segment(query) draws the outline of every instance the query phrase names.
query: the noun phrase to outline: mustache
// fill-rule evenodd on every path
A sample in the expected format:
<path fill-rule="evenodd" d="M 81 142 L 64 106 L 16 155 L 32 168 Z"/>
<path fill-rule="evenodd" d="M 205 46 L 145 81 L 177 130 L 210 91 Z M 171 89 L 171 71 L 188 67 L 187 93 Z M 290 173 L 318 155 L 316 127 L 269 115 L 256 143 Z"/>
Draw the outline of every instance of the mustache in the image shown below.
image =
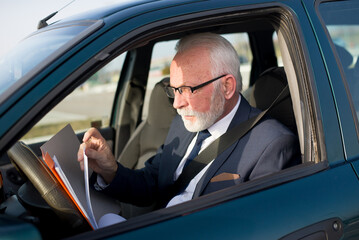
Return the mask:
<path fill-rule="evenodd" d="M 193 110 L 189 109 L 177 109 L 177 113 L 182 116 L 196 116 L 197 114 L 197 112 Z"/>

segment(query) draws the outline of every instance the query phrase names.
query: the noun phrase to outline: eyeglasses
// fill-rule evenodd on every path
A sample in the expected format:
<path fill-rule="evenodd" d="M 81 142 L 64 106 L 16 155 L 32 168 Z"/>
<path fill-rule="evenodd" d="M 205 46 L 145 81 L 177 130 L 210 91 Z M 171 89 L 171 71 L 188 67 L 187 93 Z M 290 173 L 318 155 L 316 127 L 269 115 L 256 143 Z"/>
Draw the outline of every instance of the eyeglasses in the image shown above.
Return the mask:
<path fill-rule="evenodd" d="M 175 92 L 177 91 L 182 95 L 185 97 L 189 98 L 193 96 L 193 92 L 196 90 L 201 88 L 223 77 L 227 75 L 228 74 L 225 74 L 220 76 L 203 83 L 193 87 L 189 86 L 185 86 L 177 87 L 166 86 L 165 89 L 166 93 L 169 98 L 174 98 L 175 96 Z"/>

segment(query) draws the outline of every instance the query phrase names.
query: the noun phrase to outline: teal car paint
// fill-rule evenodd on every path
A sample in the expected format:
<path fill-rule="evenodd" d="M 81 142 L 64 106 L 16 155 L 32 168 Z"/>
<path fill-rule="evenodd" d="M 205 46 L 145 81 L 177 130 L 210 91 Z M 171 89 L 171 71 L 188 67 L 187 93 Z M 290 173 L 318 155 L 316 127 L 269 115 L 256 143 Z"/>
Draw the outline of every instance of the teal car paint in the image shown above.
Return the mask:
<path fill-rule="evenodd" d="M 333 1 L 329 0 L 166 0 L 133 1 L 87 12 L 52 23 L 28 36 L 8 55 L 0 59 L 0 170 L 4 179 L 4 201 L 0 203 L 0 238 L 14 238 L 49 239 L 53 237 L 71 239 L 136 239 L 145 238 L 168 239 L 220 239 L 227 238 L 250 239 L 359 239 L 359 96 L 359 41 L 359 14 L 354 14 L 359 8 L 358 0 Z M 212 31 L 231 38 L 236 34 L 244 34 L 248 38 L 235 38 L 239 53 L 245 56 L 242 71 L 248 70 L 248 92 L 260 74 L 270 67 L 284 67 L 287 77 L 302 155 L 302 164 L 165 209 L 158 209 L 134 216 L 122 223 L 94 231 L 85 226 L 68 226 L 37 192 L 28 190 L 28 184 L 34 184 L 35 179 L 27 179 L 8 157 L 7 152 L 53 110 L 76 91 L 88 88 L 99 76 L 98 72 L 121 56 L 123 61 L 116 70 L 116 81 L 109 77 L 101 81 L 112 84 L 114 94 L 107 126 L 99 129 L 114 146 L 114 153 L 118 158 L 123 146 L 131 136 L 128 122 L 139 119 L 138 126 L 142 119 L 144 106 L 131 107 L 145 100 L 145 91 L 152 91 L 149 82 L 165 72 L 167 65 L 154 66 L 160 61 L 155 58 L 156 47 L 168 44 L 190 33 Z M 34 138 L 28 145 L 37 155 L 41 155 L 39 147 L 46 140 Z M 135 96 L 139 92 L 143 95 L 138 101 L 129 102 Z M 76 132 L 82 140 L 83 128 Z M 57 224 L 56 228 L 48 228 L 52 223 Z M 171 52 L 166 47 L 160 53 Z"/>

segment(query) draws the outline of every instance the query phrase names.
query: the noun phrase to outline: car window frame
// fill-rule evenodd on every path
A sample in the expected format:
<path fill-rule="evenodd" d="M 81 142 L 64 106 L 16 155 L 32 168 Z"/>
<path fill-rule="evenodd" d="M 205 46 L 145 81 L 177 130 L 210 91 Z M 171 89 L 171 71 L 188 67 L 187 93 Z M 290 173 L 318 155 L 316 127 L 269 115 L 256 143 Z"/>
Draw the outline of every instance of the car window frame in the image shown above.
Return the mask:
<path fill-rule="evenodd" d="M 317 154 L 316 158 L 324 161 L 327 159 L 324 141 L 324 136 L 322 132 L 322 127 L 320 119 L 315 118 L 320 112 L 318 108 L 318 99 L 312 86 L 313 82 L 312 80 L 313 78 L 311 71 L 306 65 L 304 60 L 298 60 L 301 58 L 305 58 L 309 59 L 307 53 L 302 53 L 302 56 L 297 56 L 298 62 L 301 64 L 297 64 L 296 67 L 297 71 L 296 72 L 298 76 L 301 76 L 303 72 L 307 74 L 303 76 L 304 81 L 298 80 L 299 83 L 305 82 L 305 86 L 301 86 L 300 88 L 302 92 L 299 94 L 303 97 L 304 96 L 312 99 L 306 99 L 306 105 L 311 106 L 310 113 L 307 115 L 311 117 L 311 125 L 312 129 L 316 129 L 319 130 L 315 133 L 315 141 L 318 141 L 318 145 L 315 144 Z M 281 4 L 274 4 L 274 6 L 278 7 L 283 14 L 285 12 L 283 10 L 285 6 Z M 297 55 L 296 51 L 291 46 L 291 55 L 293 56 Z M 293 19 L 292 26 L 296 25 L 297 26 L 294 28 L 301 29 L 297 27 L 300 25 Z M 304 93 L 303 89 L 311 90 L 309 94 Z M 304 43 L 300 43 L 300 39 L 298 39 L 296 44 L 299 46 Z M 290 9 L 286 8 L 286 13 L 292 14 Z M 286 38 L 288 42 L 290 41 L 287 33 Z M 308 157 L 308 159 L 312 159 L 312 157 Z M 279 22 L 283 20 L 278 19 Z M 303 49 L 307 49 L 304 46 Z M 148 25 L 144 28 L 149 27 Z M 211 10 L 207 12 L 212 12 Z M 317 162 L 320 160 L 316 160 Z"/>
<path fill-rule="evenodd" d="M 294 167 L 290 169 L 283 170 L 276 174 L 241 184 L 240 186 L 234 186 L 230 188 L 222 190 L 220 194 L 216 193 L 204 196 L 186 203 L 184 203 L 169 209 L 160 209 L 153 213 L 149 213 L 138 218 L 131 219 L 121 224 L 120 229 L 117 224 L 105 231 L 99 230 L 99 236 L 104 237 L 122 233 L 160 222 L 166 220 L 177 217 L 209 207 L 240 197 L 288 182 L 328 169 L 329 165 L 325 153 L 325 147 L 323 144 L 321 151 L 320 162 L 308 162 Z M 112 52 L 115 48 L 119 52 L 133 48 L 137 45 L 141 45 L 141 42 L 148 42 L 148 36 L 142 34 L 142 38 L 134 41 L 128 41 L 133 38 L 151 28 L 149 24 L 134 31 L 123 37 L 107 48 L 104 52 Z M 300 58 L 299 69 L 305 69 L 306 74 L 305 81 L 309 81 L 312 77 L 303 59 L 308 57 L 306 53 L 302 53 L 298 58 Z M 159 21 L 152 25 L 160 25 L 164 22 L 170 25 L 171 21 L 167 20 Z M 295 18 L 293 13 L 285 6 L 287 13 L 291 18 Z M 284 4 L 275 4 L 271 7 L 278 7 L 283 11 Z M 320 130 L 320 120 L 313 124 L 315 128 Z M 191 14 L 185 19 L 194 19 L 197 14 Z M 299 28 L 299 23 L 293 20 L 292 24 Z M 207 11 L 208 16 L 217 11 Z M 149 36 L 157 35 L 159 32 L 152 32 Z M 296 48 L 290 47 L 292 55 Z M 299 39 L 297 45 L 303 46 Z M 179 17 L 183 22 L 185 20 L 183 16 Z M 312 102 L 317 100 L 310 99 L 308 102 Z M 313 98 L 314 93 L 308 95 Z M 203 12 L 199 15 L 204 16 Z M 158 218 L 159 213 L 162 217 Z M 268 4 L 262 5 L 268 7 Z M 319 141 L 322 138 L 318 137 Z M 175 22 L 176 20 L 171 19 Z"/>

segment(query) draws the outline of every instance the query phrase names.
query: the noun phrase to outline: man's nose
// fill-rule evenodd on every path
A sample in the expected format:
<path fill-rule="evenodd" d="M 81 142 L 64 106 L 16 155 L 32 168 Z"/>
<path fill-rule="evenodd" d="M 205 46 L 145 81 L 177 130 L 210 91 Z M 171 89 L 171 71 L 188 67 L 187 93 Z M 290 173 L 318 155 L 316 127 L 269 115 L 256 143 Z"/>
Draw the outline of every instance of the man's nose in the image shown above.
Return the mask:
<path fill-rule="evenodd" d="M 173 106 L 175 109 L 179 109 L 184 107 L 188 104 L 186 98 L 181 94 L 177 91 L 175 91 L 174 101 L 173 102 Z"/>

